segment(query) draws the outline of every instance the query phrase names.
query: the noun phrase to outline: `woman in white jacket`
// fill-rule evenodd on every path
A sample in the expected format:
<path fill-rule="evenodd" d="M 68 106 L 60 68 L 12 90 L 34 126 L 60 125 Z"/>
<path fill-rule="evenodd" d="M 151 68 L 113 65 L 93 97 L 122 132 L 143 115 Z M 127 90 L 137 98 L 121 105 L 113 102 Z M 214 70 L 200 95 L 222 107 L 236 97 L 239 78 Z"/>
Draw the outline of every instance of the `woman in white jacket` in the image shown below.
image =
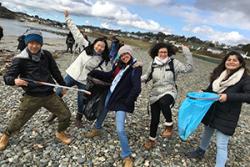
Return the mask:
<path fill-rule="evenodd" d="M 172 119 L 171 106 L 174 104 L 177 94 L 176 78 L 179 73 L 184 73 L 189 72 L 193 69 L 193 64 L 192 55 L 190 51 L 187 46 L 182 46 L 183 53 L 187 60 L 185 64 L 176 59 L 172 58 L 175 53 L 172 45 L 164 43 L 156 43 L 150 51 L 150 55 L 153 59 L 150 66 L 148 70 L 144 76 L 142 76 L 142 81 L 147 82 L 152 79 L 153 83 L 152 89 L 150 93 L 149 99 L 151 108 L 151 115 L 150 134 L 149 138 L 144 145 L 145 149 L 149 150 L 150 149 L 155 146 L 156 140 L 156 135 L 160 118 L 160 112 L 162 112 L 164 116 L 165 120 L 165 130 L 161 134 L 162 137 L 169 138 L 172 136 L 173 123 Z"/>
<path fill-rule="evenodd" d="M 85 48 L 83 51 L 67 69 L 66 71 L 66 75 L 64 79 L 67 86 L 71 87 L 76 85 L 79 89 L 85 89 L 86 84 L 87 74 L 94 69 L 97 69 L 106 71 L 106 67 L 108 62 L 109 62 L 109 52 L 108 45 L 105 37 L 98 38 L 90 45 L 89 46 L 89 42 L 85 39 L 80 31 L 76 26 L 70 17 L 68 11 L 64 12 L 66 22 L 68 27 L 72 33 L 74 38 L 76 42 L 77 43 Z M 75 123 L 77 127 L 82 127 L 81 121 L 83 113 L 84 103 L 85 97 L 84 99 L 84 94 L 82 92 L 78 92 L 77 102 L 78 106 L 78 111 L 76 115 L 76 119 Z M 56 92 L 57 96 L 62 96 L 62 89 L 58 88 Z M 51 115 L 48 119 L 48 122 L 52 122 L 55 117 L 55 115 Z"/>

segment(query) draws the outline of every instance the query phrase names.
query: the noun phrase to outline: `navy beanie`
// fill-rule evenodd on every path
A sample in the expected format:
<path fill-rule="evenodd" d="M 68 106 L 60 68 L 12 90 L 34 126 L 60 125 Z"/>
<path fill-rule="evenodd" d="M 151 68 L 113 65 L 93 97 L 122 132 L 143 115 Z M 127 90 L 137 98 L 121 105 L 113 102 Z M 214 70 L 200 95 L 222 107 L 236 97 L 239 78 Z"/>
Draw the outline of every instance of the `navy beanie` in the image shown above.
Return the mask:
<path fill-rule="evenodd" d="M 40 31 L 34 30 L 29 30 L 25 35 L 25 44 L 27 45 L 29 42 L 34 41 L 35 41 L 41 44 L 42 46 L 43 44 L 43 40 L 42 33 Z"/>

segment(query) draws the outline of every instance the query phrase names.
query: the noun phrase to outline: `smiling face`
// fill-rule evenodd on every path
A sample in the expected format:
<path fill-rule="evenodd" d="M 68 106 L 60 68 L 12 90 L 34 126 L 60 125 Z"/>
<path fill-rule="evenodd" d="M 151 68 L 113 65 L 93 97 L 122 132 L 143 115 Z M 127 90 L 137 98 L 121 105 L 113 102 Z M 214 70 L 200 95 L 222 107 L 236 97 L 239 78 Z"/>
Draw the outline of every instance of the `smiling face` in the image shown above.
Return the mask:
<path fill-rule="evenodd" d="M 35 54 L 39 52 L 42 46 L 41 44 L 35 41 L 32 41 L 28 43 L 27 46 L 28 50 L 33 54 Z"/>
<path fill-rule="evenodd" d="M 123 53 L 120 57 L 121 61 L 126 64 L 131 60 L 131 55 L 128 53 Z"/>
<path fill-rule="evenodd" d="M 158 55 L 157 55 L 160 59 L 164 59 L 168 57 L 168 52 L 167 48 L 160 48 L 158 51 Z"/>
<path fill-rule="evenodd" d="M 230 55 L 225 62 L 225 68 L 230 71 L 232 71 L 238 69 L 240 67 L 241 67 L 240 61 L 238 59 L 236 55 Z"/>
<path fill-rule="evenodd" d="M 94 49 L 96 53 L 101 54 L 102 54 L 105 49 L 105 43 L 103 41 L 99 41 L 94 44 Z"/>

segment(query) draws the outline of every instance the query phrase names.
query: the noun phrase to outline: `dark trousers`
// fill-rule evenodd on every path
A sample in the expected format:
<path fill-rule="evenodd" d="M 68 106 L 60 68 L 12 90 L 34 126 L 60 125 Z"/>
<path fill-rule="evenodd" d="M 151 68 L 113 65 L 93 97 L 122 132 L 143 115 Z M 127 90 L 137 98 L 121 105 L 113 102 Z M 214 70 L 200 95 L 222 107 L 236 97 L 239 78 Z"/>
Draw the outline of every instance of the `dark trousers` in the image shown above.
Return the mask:
<path fill-rule="evenodd" d="M 172 122 L 172 118 L 171 107 L 169 107 L 173 104 L 174 100 L 172 96 L 168 94 L 167 94 L 151 105 L 151 116 L 150 133 L 150 137 L 155 138 L 156 136 L 157 131 L 160 120 L 160 112 L 162 111 L 163 114 L 165 118 L 166 122 L 170 123 Z"/>
<path fill-rule="evenodd" d="M 64 80 L 66 84 L 66 86 L 71 87 L 75 86 L 75 84 L 78 88 L 79 89 L 85 89 L 86 87 L 87 86 L 75 80 L 70 76 L 67 74 L 64 79 Z M 78 109 L 78 113 L 82 115 L 83 113 L 84 106 L 86 103 L 86 98 L 83 92 L 78 91 L 77 98 Z M 62 90 L 64 89 L 60 88 L 57 88 L 56 90 L 56 94 L 60 97 L 64 96 L 62 94 Z"/>
<path fill-rule="evenodd" d="M 73 53 L 73 44 L 67 44 L 67 51 L 66 51 L 67 53 L 70 49 L 70 53 Z"/>
<path fill-rule="evenodd" d="M 61 98 L 56 95 L 57 94 L 53 94 L 45 97 L 35 97 L 27 95 L 25 95 L 20 99 L 21 103 L 19 108 L 20 110 L 14 116 L 9 123 L 5 133 L 8 135 L 10 135 L 15 132 L 19 131 L 32 116 L 42 107 L 46 108 L 46 109 L 54 114 L 58 117 L 58 126 L 57 131 L 60 132 L 65 130 L 69 127 L 70 123 L 70 118 L 71 114 L 68 108 Z"/>

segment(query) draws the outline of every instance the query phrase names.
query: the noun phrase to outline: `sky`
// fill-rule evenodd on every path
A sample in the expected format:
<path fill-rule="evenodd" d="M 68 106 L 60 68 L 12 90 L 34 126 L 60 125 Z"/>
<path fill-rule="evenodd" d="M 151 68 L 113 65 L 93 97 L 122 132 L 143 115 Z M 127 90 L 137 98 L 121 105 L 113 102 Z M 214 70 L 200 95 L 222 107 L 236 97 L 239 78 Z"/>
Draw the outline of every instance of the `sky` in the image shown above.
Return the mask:
<path fill-rule="evenodd" d="M 47 18 L 64 22 L 63 10 L 68 10 L 75 23 L 79 25 L 89 25 L 112 29 L 119 29 L 123 31 L 159 32 L 162 32 L 166 34 L 183 35 L 187 37 L 195 36 L 203 40 L 216 41 L 230 45 L 245 44 L 250 43 L 250 0 L 165 0 L 111 0 L 107 1 L 101 0 L 2 0 L 2 5 L 12 10 L 24 12 L 33 15 L 37 15 L 43 18 L 47 19 Z"/>

